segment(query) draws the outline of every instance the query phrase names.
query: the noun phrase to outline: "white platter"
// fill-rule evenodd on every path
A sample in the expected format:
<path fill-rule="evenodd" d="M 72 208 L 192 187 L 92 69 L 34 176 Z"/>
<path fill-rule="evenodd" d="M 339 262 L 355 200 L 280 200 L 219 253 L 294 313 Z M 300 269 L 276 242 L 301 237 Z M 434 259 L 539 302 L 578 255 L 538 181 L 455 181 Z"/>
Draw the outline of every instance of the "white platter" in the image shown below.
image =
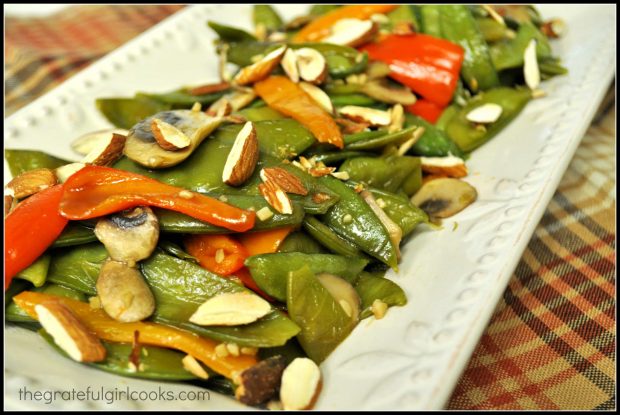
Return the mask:
<path fill-rule="evenodd" d="M 615 5 L 540 5 L 544 17 L 561 17 L 567 22 L 567 35 L 554 43 L 555 54 L 561 56 L 570 73 L 542 84 L 549 96 L 530 103 L 519 117 L 493 140 L 475 152 L 468 163 L 471 173 L 467 180 L 479 190 L 479 201 L 446 222 L 443 231 L 420 230 L 404 247 L 400 274 L 388 275 L 406 290 L 409 305 L 391 309 L 382 321 L 364 320 L 323 365 L 324 387 L 316 409 L 414 410 L 443 408 L 484 329 L 554 191 L 615 72 Z M 40 149 L 61 157 L 76 159 L 68 144 L 83 133 L 109 126 L 93 105 L 95 98 L 106 96 L 130 96 L 136 91 L 163 92 L 183 85 L 198 84 L 216 79 L 216 57 L 212 43 L 214 36 L 204 23 L 208 19 L 250 28 L 250 7 L 246 5 L 203 5 L 186 8 L 96 63 L 5 120 L 4 140 L 6 148 Z M 56 354 L 35 334 L 18 327 L 5 328 L 5 406 L 14 409 L 243 409 L 236 401 L 212 392 L 209 401 L 118 401 L 109 406 L 105 401 L 57 400 L 50 404 L 19 399 L 19 389 L 26 387 L 30 390 L 110 389 L 130 387 L 140 391 L 158 390 L 185 391 L 198 389 L 184 385 L 134 380 L 103 373 L 72 362 Z M 306 5 L 281 5 L 277 7 L 286 18 L 304 13 Z M 9 173 L 5 162 L 5 184 Z"/>

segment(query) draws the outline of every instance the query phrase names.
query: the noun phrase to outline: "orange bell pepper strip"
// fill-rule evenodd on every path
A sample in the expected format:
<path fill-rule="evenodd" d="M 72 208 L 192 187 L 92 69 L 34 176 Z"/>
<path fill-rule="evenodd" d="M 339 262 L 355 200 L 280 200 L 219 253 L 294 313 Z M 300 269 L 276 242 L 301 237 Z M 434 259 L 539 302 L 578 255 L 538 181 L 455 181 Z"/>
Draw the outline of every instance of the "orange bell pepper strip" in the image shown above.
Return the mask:
<path fill-rule="evenodd" d="M 5 245 L 4 249 L 5 259 L 5 292 L 14 276 L 34 262 L 56 239 L 61 233 L 69 221 L 60 215 L 58 211 L 64 185 L 57 185 L 36 193 L 18 204 L 15 208 L 5 219 Z"/>
<path fill-rule="evenodd" d="M 309 129 L 318 141 L 322 143 L 328 143 L 342 149 L 344 144 L 341 132 L 332 116 L 315 103 L 309 95 L 295 83 L 283 76 L 271 76 L 254 84 L 254 91 L 266 102 L 268 106 L 293 118 Z"/>
<path fill-rule="evenodd" d="M 70 309 L 85 326 L 89 330 L 102 340 L 123 343 L 132 343 L 134 339 L 134 333 L 138 331 L 141 344 L 175 349 L 191 355 L 202 362 L 216 372 L 228 378 L 232 378 L 235 372 L 240 372 L 252 366 L 257 362 L 255 357 L 247 355 L 221 357 L 216 354 L 215 349 L 219 342 L 196 335 L 196 334 L 170 326 L 149 322 L 120 323 L 112 319 L 101 309 L 93 309 L 89 304 L 68 298 L 30 291 L 25 291 L 12 298 L 14 302 L 32 318 L 37 319 L 35 308 L 36 305 L 51 301 L 59 302 Z"/>
<path fill-rule="evenodd" d="M 399 5 L 380 5 L 367 4 L 363 5 L 350 5 L 341 7 L 325 14 L 313 20 L 298 32 L 293 38 L 293 42 L 311 42 L 320 40 L 330 34 L 331 27 L 338 21 L 345 18 L 356 18 L 362 20 L 366 20 L 375 14 L 385 14 L 395 9 Z"/>
<path fill-rule="evenodd" d="M 225 276 L 230 275 L 237 271 L 244 266 L 244 261 L 249 255 L 243 245 L 230 236 L 223 235 L 198 234 L 187 236 L 184 240 L 184 245 L 188 253 L 197 259 L 200 265 L 204 268 L 217 274 Z"/>
<path fill-rule="evenodd" d="M 149 205 L 180 212 L 195 218 L 237 232 L 243 232 L 253 228 L 255 220 L 255 213 L 237 208 L 213 198 L 163 183 L 139 174 L 102 166 L 86 166 L 68 179 L 65 183 L 60 208 L 61 215 L 68 219 L 79 220 L 94 218 L 138 206 Z"/>
<path fill-rule="evenodd" d="M 280 245 L 294 229 L 294 227 L 285 227 L 257 232 L 245 233 L 238 235 L 239 242 L 243 245 L 250 256 L 268 253 L 273 253 L 277 251 Z"/>

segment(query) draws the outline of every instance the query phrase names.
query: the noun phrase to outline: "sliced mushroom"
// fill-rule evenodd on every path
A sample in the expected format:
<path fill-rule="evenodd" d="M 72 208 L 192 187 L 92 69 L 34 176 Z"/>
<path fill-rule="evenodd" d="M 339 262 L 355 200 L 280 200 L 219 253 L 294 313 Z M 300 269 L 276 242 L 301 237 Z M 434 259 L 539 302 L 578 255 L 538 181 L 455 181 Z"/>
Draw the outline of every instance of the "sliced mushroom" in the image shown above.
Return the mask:
<path fill-rule="evenodd" d="M 140 321 L 150 316 L 153 312 L 155 308 L 155 301 L 150 289 L 139 270 L 130 266 L 125 263 L 111 260 L 107 260 L 102 266 L 96 284 L 97 293 L 104 311 L 111 317 L 116 320 L 122 322 L 133 322 Z"/>
<path fill-rule="evenodd" d="M 357 292 L 350 283 L 338 276 L 327 273 L 322 273 L 317 275 L 319 282 L 324 286 L 334 299 L 338 302 L 345 312 L 355 324 L 359 319 L 361 301 Z"/>
<path fill-rule="evenodd" d="M 327 75 L 327 64 L 323 55 L 315 49 L 305 47 L 307 48 L 301 48 L 295 51 L 300 78 L 307 82 L 315 84 L 321 84 L 325 79 Z"/>
<path fill-rule="evenodd" d="M 133 209 L 124 211 L 99 220 L 94 231 L 96 236 L 105 246 L 111 258 L 116 261 L 128 262 L 131 265 L 141 260 L 149 257 L 155 248 L 159 235 L 159 228 L 158 219 L 150 208 L 146 207 L 137 207 Z"/>
<path fill-rule="evenodd" d="M 477 192 L 475 188 L 469 184 L 461 180 L 452 178 L 438 178 L 425 183 L 415 195 L 411 198 L 411 202 L 423 210 L 433 218 L 447 218 L 461 211 L 475 201 L 477 197 Z"/>
<path fill-rule="evenodd" d="M 414 104 L 417 100 L 416 97 L 410 89 L 404 86 L 397 85 L 388 81 L 386 78 L 369 81 L 363 85 L 361 91 L 365 94 L 379 101 L 393 104 L 410 105 Z"/>
<path fill-rule="evenodd" d="M 124 154 L 129 158 L 139 164 L 149 168 L 162 168 L 174 166 L 187 159 L 198 145 L 213 131 L 222 123 L 222 117 L 212 117 L 202 112 L 187 110 L 173 110 L 158 113 L 139 122 L 129 131 L 125 145 Z M 172 125 L 185 134 L 191 140 L 188 147 L 176 151 L 169 151 L 160 147 L 153 134 L 151 127 L 152 120 L 156 118 Z"/>
<path fill-rule="evenodd" d="M 374 22 L 370 20 L 362 20 L 354 18 L 347 18 L 337 21 L 332 28 L 331 35 L 321 39 L 321 42 L 356 47 L 366 43 L 371 40 L 378 31 L 379 26 Z"/>
<path fill-rule="evenodd" d="M 72 142 L 71 146 L 73 150 L 82 155 L 86 155 L 103 142 L 108 142 L 114 133 L 127 136 L 128 130 L 116 128 L 114 129 L 109 129 L 92 132 L 81 136 Z"/>
<path fill-rule="evenodd" d="M 397 255 L 400 259 L 400 244 L 403 234 L 402 230 L 383 210 L 378 204 L 370 191 L 364 190 L 360 194 L 376 215 L 384 226 L 390 236 L 390 239 L 397 252 Z"/>
<path fill-rule="evenodd" d="M 240 384 L 235 393 L 236 398 L 241 402 L 247 405 L 259 405 L 269 400 L 277 395 L 280 386 L 282 374 L 286 366 L 286 360 L 282 355 L 277 355 L 263 360 L 242 372 L 240 378 Z"/>

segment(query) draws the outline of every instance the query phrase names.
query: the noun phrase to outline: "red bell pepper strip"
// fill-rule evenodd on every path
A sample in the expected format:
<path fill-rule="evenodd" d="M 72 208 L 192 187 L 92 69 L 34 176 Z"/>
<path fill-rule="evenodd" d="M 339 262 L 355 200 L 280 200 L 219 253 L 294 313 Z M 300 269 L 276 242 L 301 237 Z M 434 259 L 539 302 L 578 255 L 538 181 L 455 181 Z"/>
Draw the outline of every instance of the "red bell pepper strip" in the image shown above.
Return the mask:
<path fill-rule="evenodd" d="M 64 190 L 60 204 L 60 213 L 67 219 L 80 220 L 98 217 L 138 206 L 149 205 L 180 212 L 195 218 L 237 232 L 243 232 L 253 228 L 255 220 L 255 212 L 243 210 L 207 196 L 163 183 L 138 174 L 102 166 L 87 166 L 71 176 L 64 184 Z"/>
<path fill-rule="evenodd" d="M 361 50 L 366 51 L 371 59 L 385 62 L 389 65 L 391 72 L 390 76 L 423 97 L 443 107 L 450 102 L 456 88 L 464 55 L 464 51 L 460 46 L 446 40 L 423 34 L 410 34 L 406 35 L 388 35 L 378 42 L 363 46 Z"/>
<path fill-rule="evenodd" d="M 63 191 L 63 185 L 57 185 L 36 193 L 18 204 L 15 208 L 5 219 L 5 292 L 15 275 L 30 265 L 57 239 L 69 221 L 59 214 L 59 206 Z"/>
<path fill-rule="evenodd" d="M 198 235 L 190 235 L 184 239 L 184 245 L 188 253 L 196 258 L 201 266 L 206 269 L 217 274 L 225 276 L 230 275 L 237 271 L 244 266 L 244 261 L 249 255 L 244 246 L 230 236 L 226 235 L 220 235 L 200 234 Z"/>
<path fill-rule="evenodd" d="M 435 124 L 438 119 L 441 115 L 445 107 L 442 107 L 428 100 L 424 99 L 419 99 L 413 104 L 405 107 L 407 111 L 411 113 L 419 116 L 429 122 Z"/>

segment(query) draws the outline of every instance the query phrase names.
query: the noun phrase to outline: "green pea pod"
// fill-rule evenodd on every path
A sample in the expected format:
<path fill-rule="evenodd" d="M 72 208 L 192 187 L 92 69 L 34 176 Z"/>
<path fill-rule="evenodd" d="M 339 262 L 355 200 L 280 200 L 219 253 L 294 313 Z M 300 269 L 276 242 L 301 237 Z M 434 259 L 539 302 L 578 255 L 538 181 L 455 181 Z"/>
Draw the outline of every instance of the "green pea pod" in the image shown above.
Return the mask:
<path fill-rule="evenodd" d="M 368 260 L 360 258 L 351 258 L 338 255 L 324 254 L 307 254 L 296 252 L 289 253 L 276 253 L 251 256 L 245 262 L 255 282 L 269 295 L 281 301 L 286 301 L 287 278 L 289 273 L 299 269 L 307 264 L 313 274 L 327 273 L 336 275 L 354 284 L 358 275 L 367 264 Z"/>
<path fill-rule="evenodd" d="M 340 200 L 322 216 L 323 222 L 343 238 L 356 245 L 363 251 L 391 267 L 397 270 L 397 248 L 392 243 L 389 235 L 384 226 L 366 202 L 354 191 L 341 181 L 333 177 L 325 176 L 318 179 L 334 192 L 340 196 Z"/>
<path fill-rule="evenodd" d="M 391 24 L 394 25 L 402 23 L 406 23 L 411 24 L 416 31 L 420 31 L 420 24 L 411 5 L 407 5 L 403 4 L 398 7 L 387 14 Z"/>
<path fill-rule="evenodd" d="M 472 91 L 485 90 L 499 85 L 499 79 L 490 56 L 488 46 L 478 27 L 475 19 L 466 5 L 443 5 L 441 8 L 441 29 L 445 38 L 460 45 L 465 51 L 464 60 L 462 66 L 461 73 L 468 86 Z"/>
<path fill-rule="evenodd" d="M 452 104 L 444 109 L 438 120 L 436 122 L 434 126 L 436 129 L 442 132 L 445 131 L 447 124 L 452 117 L 457 113 L 460 107 L 458 105 Z M 451 153 L 455 155 L 459 154 L 460 150 L 444 133 L 443 138 L 449 142 L 456 152 L 457 153 Z"/>
<path fill-rule="evenodd" d="M 348 172 L 350 179 L 354 181 L 359 181 L 374 187 L 384 189 L 393 192 L 397 192 L 408 177 L 415 173 L 416 169 L 420 169 L 420 161 L 418 157 L 404 156 L 390 156 L 386 157 L 358 157 L 345 160 L 338 170 Z"/>
<path fill-rule="evenodd" d="M 476 21 L 479 28 L 486 42 L 491 43 L 506 39 L 507 27 L 503 24 L 492 18 L 486 17 L 476 18 Z"/>
<path fill-rule="evenodd" d="M 104 246 L 99 243 L 91 243 L 89 244 L 55 250 L 53 253 L 48 272 L 47 280 L 52 283 L 64 286 L 91 296 L 96 295 L 96 291 L 95 284 L 98 277 L 101 266 L 108 256 L 108 254 Z"/>
<path fill-rule="evenodd" d="M 327 165 L 331 165 L 336 164 L 344 160 L 351 158 L 361 157 L 368 156 L 372 156 L 372 154 L 367 152 L 359 151 L 338 151 L 332 152 L 321 153 L 313 155 L 315 158 L 316 162 L 322 162 Z"/>
<path fill-rule="evenodd" d="M 429 223 L 428 215 L 421 209 L 417 207 L 410 202 L 408 197 L 376 188 L 368 188 L 379 204 L 379 198 L 383 201 L 385 205 L 382 209 L 403 231 L 403 237 L 411 233 L 418 224 L 423 223 Z"/>
<path fill-rule="evenodd" d="M 329 4 L 316 4 L 311 6 L 309 11 L 309 15 L 317 17 L 322 15 L 339 8 L 343 6 L 339 5 Z"/>
<path fill-rule="evenodd" d="M 411 149 L 410 153 L 421 156 L 430 157 L 442 157 L 451 154 L 460 157 L 464 156 L 462 150 L 451 140 L 447 134 L 432 124 L 420 117 L 410 114 L 406 114 L 405 126 L 416 125 L 424 127 L 424 133 Z"/>
<path fill-rule="evenodd" d="M 165 104 L 169 104 L 173 109 L 190 109 L 197 101 L 204 106 L 207 106 L 231 91 L 229 90 L 225 90 L 207 94 L 194 95 L 189 93 L 185 88 L 180 90 L 174 91 L 167 93 L 158 94 L 144 93 L 137 93 L 135 97 L 144 97 L 150 99 L 156 100 Z"/>
<path fill-rule="evenodd" d="M 300 269 L 289 273 L 287 281 L 287 307 L 290 317 L 301 329 L 297 337 L 303 349 L 311 359 L 318 363 L 322 362 L 350 333 L 355 324 L 331 295 L 315 276 L 307 265 Z"/>
<path fill-rule="evenodd" d="M 366 141 L 387 135 L 387 131 L 383 130 L 376 130 L 374 131 L 364 131 L 357 133 L 345 135 L 343 136 L 343 140 L 346 145 L 350 145 L 362 141 Z"/>
<path fill-rule="evenodd" d="M 89 366 L 114 374 L 128 377 L 168 381 L 178 381 L 198 379 L 195 375 L 185 369 L 181 361 L 185 355 L 179 352 L 154 346 L 141 346 L 141 352 L 139 358 L 142 370 L 136 370 L 130 366 L 130 362 L 129 358 L 132 352 L 132 344 L 111 343 L 103 341 L 102 343 L 106 350 L 106 357 L 104 361 L 93 363 L 85 363 Z M 69 358 L 67 354 L 57 345 L 51 335 L 41 328 L 38 333 L 57 351 L 62 355 Z"/>
<path fill-rule="evenodd" d="M 198 260 L 194 257 L 186 252 L 178 245 L 168 240 L 160 240 L 158 243 L 158 247 L 165 253 L 172 256 L 176 257 L 176 258 L 198 264 Z"/>
<path fill-rule="evenodd" d="M 330 251 L 337 254 L 352 257 L 363 257 L 364 255 L 355 245 L 337 235 L 334 231 L 316 218 L 312 216 L 307 216 L 304 220 L 303 224 L 304 228 L 313 238 Z"/>
<path fill-rule="evenodd" d="M 380 149 L 388 145 L 394 144 L 398 145 L 410 138 L 414 131 L 420 127 L 416 126 L 411 126 L 396 132 L 388 133 L 372 138 L 365 140 L 361 140 L 345 145 L 345 150 L 375 150 Z"/>
<path fill-rule="evenodd" d="M 241 29 L 221 24 L 211 21 L 210 20 L 207 24 L 212 30 L 216 32 L 220 39 L 221 40 L 226 42 L 253 41 L 257 40 L 255 36 Z"/>
<path fill-rule="evenodd" d="M 177 326 L 219 341 L 236 343 L 241 346 L 260 347 L 269 347 L 281 345 L 299 332 L 299 328 L 289 319 L 280 312 L 275 310 L 266 316 L 253 323 L 240 326 L 200 326 L 187 322 L 198 307 L 210 298 L 221 293 L 246 291 L 241 285 L 212 273 L 190 262 L 173 257 L 157 251 L 150 258 L 140 263 L 140 268 L 154 295 L 157 306 L 153 319 L 154 321 Z"/>
<path fill-rule="evenodd" d="M 274 8 L 269 5 L 260 5 L 258 4 L 253 6 L 253 22 L 255 27 L 262 26 L 269 31 L 276 31 L 283 26 L 283 22 L 281 18 Z"/>
<path fill-rule="evenodd" d="M 419 5 L 421 6 L 416 6 L 420 16 L 421 26 L 422 32 L 429 35 L 437 37 L 442 37 L 441 14 L 441 8 L 444 6 L 438 5 Z"/>
<path fill-rule="evenodd" d="M 254 122 L 272 120 L 283 119 L 287 118 L 283 114 L 274 109 L 267 106 L 260 107 L 246 108 L 238 112 L 239 115 L 243 116 L 246 120 Z"/>
<path fill-rule="evenodd" d="M 539 63 L 539 69 L 542 77 L 544 76 L 549 77 L 566 74 L 568 71 L 565 67 L 561 66 L 558 61 L 552 58 L 548 58 Z"/>
<path fill-rule="evenodd" d="M 340 107 L 349 105 L 360 106 L 373 106 L 378 104 L 379 102 L 368 96 L 363 94 L 353 93 L 354 94 L 349 94 L 329 95 L 329 97 L 335 107 Z"/>
<path fill-rule="evenodd" d="M 506 87 L 499 87 L 487 91 L 481 94 L 471 101 L 456 114 L 449 122 L 446 128 L 446 132 L 451 139 L 465 152 L 469 152 L 475 149 L 490 139 L 512 121 L 521 111 L 531 98 L 531 91 L 525 88 L 519 89 L 514 89 Z M 466 119 L 467 114 L 475 108 L 483 104 L 491 103 L 496 104 L 502 107 L 502 112 L 498 120 L 482 129 L 478 128 Z"/>
<path fill-rule="evenodd" d="M 355 288 L 361 300 L 361 311 L 360 318 L 363 319 L 372 315 L 371 307 L 375 300 L 379 300 L 390 306 L 404 306 L 407 302 L 407 298 L 402 288 L 392 281 L 386 278 L 381 278 L 368 275 L 361 275 L 356 283 Z"/>
<path fill-rule="evenodd" d="M 31 288 L 30 291 L 39 292 L 47 294 L 71 298 L 80 301 L 85 301 L 86 297 L 83 293 L 69 288 L 54 284 L 47 283 L 43 286 L 38 288 Z M 6 308 L 5 313 L 5 317 L 7 321 L 25 323 L 38 323 L 12 301 L 11 301 Z"/>
<path fill-rule="evenodd" d="M 271 51 L 282 45 L 271 42 L 247 41 L 241 41 L 239 42 L 233 42 L 229 43 L 226 53 L 228 62 L 243 67 L 253 64 L 253 57 L 259 55 L 265 55 Z"/>
<path fill-rule="evenodd" d="M 15 177 L 27 171 L 40 168 L 54 169 L 72 162 L 61 159 L 41 151 L 29 150 L 6 149 L 4 154 L 10 171 L 12 176 Z"/>
<path fill-rule="evenodd" d="M 41 287 L 45 283 L 47 276 L 51 259 L 51 256 L 48 254 L 42 254 L 36 261 L 26 268 L 18 273 L 15 277 L 26 280 L 30 282 L 36 287 Z"/>
<path fill-rule="evenodd" d="M 162 232 L 177 233 L 200 234 L 222 234 L 231 233 L 231 231 L 193 218 L 178 212 L 162 209 L 154 209 L 159 221 L 159 225 Z M 287 226 L 296 226 L 300 225 L 304 217 L 304 206 L 300 201 L 292 200 L 293 210 L 293 214 L 282 214 L 275 211 L 271 218 L 264 220 L 257 220 L 252 230 L 257 231 L 277 228 Z M 267 201 L 260 195 L 227 195 L 226 198 L 228 204 L 244 209 L 252 208 L 257 211 L 265 207 L 270 207 Z"/>
<path fill-rule="evenodd" d="M 71 221 L 65 228 L 61 234 L 54 242 L 51 247 L 54 248 L 58 248 L 71 246 L 84 244 L 96 241 L 97 239 L 91 227 L 84 226 L 81 222 Z"/>
<path fill-rule="evenodd" d="M 421 188 L 422 184 L 422 172 L 421 163 L 419 163 L 414 169 L 409 176 L 406 177 L 401 186 L 401 191 L 405 193 L 406 195 L 410 197 L 414 194 Z"/>
<path fill-rule="evenodd" d="M 115 126 L 119 128 L 129 129 L 142 120 L 159 112 L 172 109 L 172 105 L 154 99 L 141 96 L 133 98 L 100 98 L 96 100 L 96 105 L 99 111 L 103 114 L 105 118 Z"/>
<path fill-rule="evenodd" d="M 515 38 L 496 43 L 490 49 L 490 54 L 494 65 L 498 70 L 502 70 L 522 67 L 524 63 L 524 54 L 525 50 L 532 39 L 536 40 L 536 52 L 538 60 L 542 60 L 551 57 L 551 47 L 548 40 L 545 35 L 540 32 L 536 26 L 529 22 L 525 22 L 520 25 Z"/>
<path fill-rule="evenodd" d="M 336 95 L 347 95 L 359 93 L 363 93 L 363 85 L 361 84 L 350 83 L 346 84 L 333 82 L 327 82 L 322 86 L 325 92 L 331 96 Z"/>
<path fill-rule="evenodd" d="M 295 231 L 288 235 L 278 248 L 278 252 L 282 253 L 295 252 L 299 252 L 307 254 L 321 254 L 326 253 L 326 250 L 314 239 L 302 231 Z"/>

